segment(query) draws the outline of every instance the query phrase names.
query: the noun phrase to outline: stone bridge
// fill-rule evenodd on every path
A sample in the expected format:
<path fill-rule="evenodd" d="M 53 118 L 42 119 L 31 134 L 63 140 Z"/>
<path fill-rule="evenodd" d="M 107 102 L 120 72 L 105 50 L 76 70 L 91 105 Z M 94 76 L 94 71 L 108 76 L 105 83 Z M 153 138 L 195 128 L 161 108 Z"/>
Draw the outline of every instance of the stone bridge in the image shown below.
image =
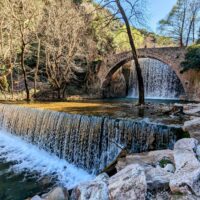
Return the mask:
<path fill-rule="evenodd" d="M 185 48 L 175 47 L 166 47 L 164 48 L 150 48 L 138 49 L 138 54 L 139 58 L 150 58 L 158 60 L 170 66 L 172 69 L 176 74 L 180 80 L 182 84 L 186 94 L 189 95 L 191 87 L 190 81 L 191 79 L 190 75 L 187 74 L 189 73 L 183 73 L 185 74 L 180 73 L 181 67 L 181 62 L 184 61 L 186 50 Z M 124 53 L 117 54 L 105 59 L 102 63 L 99 69 L 98 76 L 101 82 L 101 88 L 102 90 L 108 86 L 112 77 L 113 74 L 121 67 L 128 62 L 134 59 L 131 52 L 122 52 Z"/>

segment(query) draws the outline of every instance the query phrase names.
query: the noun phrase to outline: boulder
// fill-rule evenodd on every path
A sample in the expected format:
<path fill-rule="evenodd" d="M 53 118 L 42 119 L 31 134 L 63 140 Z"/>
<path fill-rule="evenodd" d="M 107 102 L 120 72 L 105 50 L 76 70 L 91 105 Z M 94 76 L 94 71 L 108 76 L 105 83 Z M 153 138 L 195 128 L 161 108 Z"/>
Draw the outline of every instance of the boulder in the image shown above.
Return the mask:
<path fill-rule="evenodd" d="M 148 191 L 164 191 L 169 189 L 169 186 L 170 178 L 173 174 L 168 172 L 162 168 L 158 167 L 154 168 L 155 167 L 147 167 L 145 170 L 146 179 L 147 183 Z"/>
<path fill-rule="evenodd" d="M 172 163 L 174 162 L 173 153 L 173 151 L 171 150 L 160 150 L 156 151 L 153 151 L 145 153 L 138 153 L 129 155 L 123 158 L 118 159 L 118 162 L 116 166 L 117 171 L 119 171 L 127 166 L 131 164 L 149 165 L 150 165 L 154 166 L 160 162 L 161 161 L 166 159 L 170 161 Z"/>
<path fill-rule="evenodd" d="M 29 200 L 43 200 L 37 195 L 33 197 Z"/>
<path fill-rule="evenodd" d="M 191 150 L 191 151 L 195 150 L 198 144 L 198 141 L 194 138 L 184 138 L 176 142 L 174 146 L 174 150 L 180 149 L 185 150 Z"/>
<path fill-rule="evenodd" d="M 141 165 L 137 164 L 131 164 L 133 165 L 129 165 L 109 179 L 109 198 L 112 200 L 123 200 L 127 199 L 132 200 L 145 200 L 145 198 L 147 190 L 147 186 L 145 174 L 144 169 Z"/>
<path fill-rule="evenodd" d="M 108 178 L 109 178 L 107 174 L 104 173 L 98 176 L 97 176 L 95 180 L 84 183 L 83 183 L 75 188 L 72 192 L 71 197 L 70 199 L 73 200 L 109 200 L 108 182 Z"/>
<path fill-rule="evenodd" d="M 200 159 L 200 145 L 197 145 L 196 151 L 196 155 L 199 161 Z"/>
<path fill-rule="evenodd" d="M 183 128 L 185 131 L 188 131 L 191 137 L 197 139 L 199 142 L 200 140 L 200 117 L 196 117 L 191 120 L 185 122 Z"/>
<path fill-rule="evenodd" d="M 57 187 L 55 188 L 45 195 L 43 195 L 43 199 L 46 200 L 67 200 L 69 199 L 69 195 L 67 190 L 60 187 Z"/>
<path fill-rule="evenodd" d="M 198 141 L 192 138 L 190 139 L 184 139 L 180 140 L 175 144 L 174 149 L 174 157 L 176 170 L 173 176 L 171 177 L 170 182 L 170 188 L 173 193 L 179 193 L 189 195 L 194 194 L 192 195 L 200 196 L 200 164 L 196 157 L 194 150 L 196 150 L 197 145 Z"/>

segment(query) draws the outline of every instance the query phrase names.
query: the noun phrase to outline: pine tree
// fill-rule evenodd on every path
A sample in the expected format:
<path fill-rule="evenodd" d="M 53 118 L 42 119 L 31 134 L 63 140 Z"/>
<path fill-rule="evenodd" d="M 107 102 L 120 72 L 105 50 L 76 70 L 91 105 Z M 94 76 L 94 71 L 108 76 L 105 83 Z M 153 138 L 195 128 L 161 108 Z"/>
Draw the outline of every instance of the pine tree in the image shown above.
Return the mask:
<path fill-rule="evenodd" d="M 181 46 L 187 46 L 191 43 L 194 43 L 196 32 L 195 33 L 195 28 L 199 22 L 197 21 L 200 11 L 200 5 L 199 0 L 177 0 L 176 4 L 174 6 L 166 18 L 161 20 L 159 23 L 159 29 L 161 33 L 172 38 L 178 42 L 180 47 Z"/>

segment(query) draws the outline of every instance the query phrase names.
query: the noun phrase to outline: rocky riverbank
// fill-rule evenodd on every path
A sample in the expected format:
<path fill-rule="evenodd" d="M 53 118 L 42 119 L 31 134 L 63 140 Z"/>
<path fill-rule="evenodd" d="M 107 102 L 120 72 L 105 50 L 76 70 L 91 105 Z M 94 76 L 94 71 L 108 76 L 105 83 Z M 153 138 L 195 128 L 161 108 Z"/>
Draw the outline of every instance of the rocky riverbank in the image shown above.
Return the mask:
<path fill-rule="evenodd" d="M 153 200 L 175 200 L 182 199 L 195 200 L 200 199 L 200 188 L 199 190 L 200 182 L 200 145 L 196 139 L 192 138 L 179 140 L 175 145 L 173 150 L 166 150 L 147 152 L 149 153 L 133 154 L 119 159 L 116 166 L 117 172 L 114 176 L 109 177 L 106 173 L 101 174 L 91 181 L 79 185 L 70 192 L 65 189 L 59 188 L 60 187 L 55 188 L 47 194 L 40 196 L 42 197 L 36 196 L 30 199 L 33 200 L 94 200 Z"/>

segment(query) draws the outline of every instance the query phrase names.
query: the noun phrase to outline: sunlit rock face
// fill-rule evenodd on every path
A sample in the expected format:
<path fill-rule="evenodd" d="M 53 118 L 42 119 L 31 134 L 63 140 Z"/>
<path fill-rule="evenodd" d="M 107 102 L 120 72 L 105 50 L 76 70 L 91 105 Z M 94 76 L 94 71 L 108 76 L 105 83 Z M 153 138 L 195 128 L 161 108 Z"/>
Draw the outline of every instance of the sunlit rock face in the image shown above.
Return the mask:
<path fill-rule="evenodd" d="M 184 90 L 182 85 L 179 79 L 175 73 L 170 67 L 169 65 L 165 64 L 164 63 L 154 59 L 146 58 L 142 58 L 144 59 L 140 59 L 140 63 L 142 71 L 144 81 L 145 91 L 145 97 L 151 99 L 177 99 L 181 96 L 184 95 Z M 129 96 L 132 97 L 137 98 L 138 96 L 138 89 L 137 77 L 135 68 L 133 63 L 133 67 L 132 70 L 133 70 L 132 74 L 130 78 L 130 87 Z"/>
<path fill-rule="evenodd" d="M 79 167 L 86 169 L 90 172 L 98 173 L 114 160 L 115 160 L 122 148 L 127 147 L 125 148 L 131 152 L 142 152 L 155 149 L 160 149 L 173 147 L 174 142 L 181 137 L 182 132 L 180 128 L 151 123 L 144 121 L 137 121 L 129 119 L 113 119 L 106 117 L 87 116 L 42 110 L 33 109 L 9 105 L 4 105 L 0 104 L 0 127 L 3 128 L 10 133 L 21 137 L 25 140 L 51 153 L 55 154 L 59 157 L 65 159 L 71 163 L 73 163 Z"/>

